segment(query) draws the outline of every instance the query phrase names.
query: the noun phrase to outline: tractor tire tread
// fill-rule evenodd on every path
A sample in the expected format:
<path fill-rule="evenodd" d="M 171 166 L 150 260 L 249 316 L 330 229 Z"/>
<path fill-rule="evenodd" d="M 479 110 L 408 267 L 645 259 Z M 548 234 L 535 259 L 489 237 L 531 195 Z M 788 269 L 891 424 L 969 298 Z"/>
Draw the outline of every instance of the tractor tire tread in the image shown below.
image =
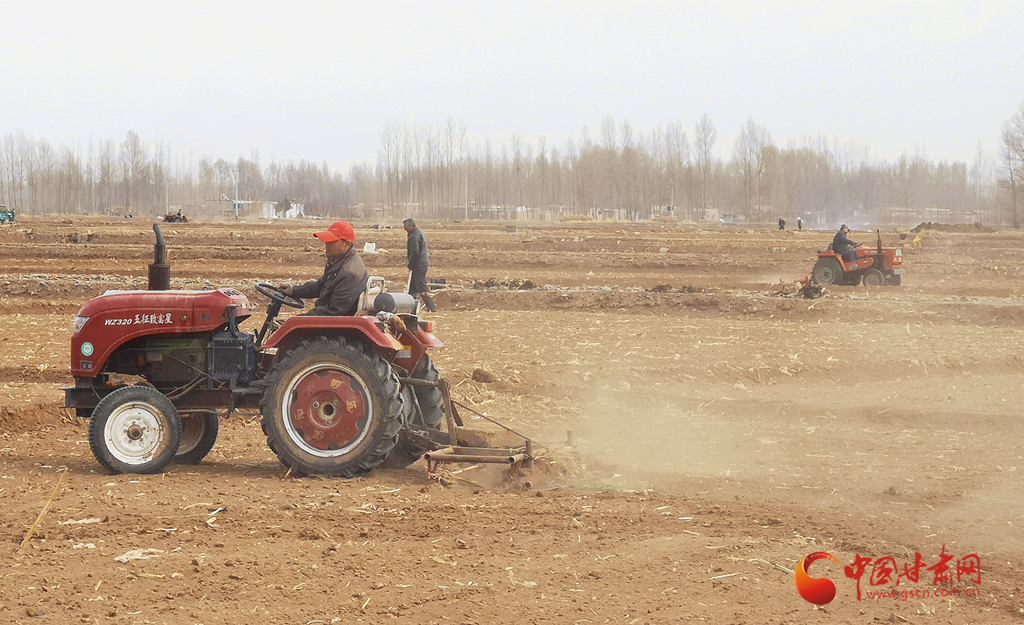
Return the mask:
<path fill-rule="evenodd" d="M 443 395 L 439 389 L 434 388 L 415 386 L 413 391 L 419 404 L 424 424 L 428 428 L 439 431 L 443 426 L 445 417 Z M 391 469 L 399 469 L 404 468 L 416 462 L 427 450 L 411 442 L 408 437 L 400 435 L 397 444 L 385 460 L 382 466 Z M 436 382 L 440 379 L 440 373 L 427 354 L 424 354 L 410 377 Z"/>
<path fill-rule="evenodd" d="M 219 433 L 219 416 L 217 412 L 212 410 L 204 410 L 194 414 L 192 418 L 203 419 L 203 430 L 199 440 L 191 449 L 183 451 L 179 448 L 178 453 L 171 459 L 174 464 L 199 464 L 213 448 Z M 185 424 L 183 419 L 183 440 Z"/>

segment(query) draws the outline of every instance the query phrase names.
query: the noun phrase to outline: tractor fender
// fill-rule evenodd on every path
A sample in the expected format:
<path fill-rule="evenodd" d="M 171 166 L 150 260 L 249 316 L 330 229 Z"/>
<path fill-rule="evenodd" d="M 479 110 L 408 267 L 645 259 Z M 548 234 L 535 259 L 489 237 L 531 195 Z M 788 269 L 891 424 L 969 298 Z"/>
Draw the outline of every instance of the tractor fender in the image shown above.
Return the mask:
<path fill-rule="evenodd" d="M 388 357 L 402 349 L 403 345 L 396 339 L 382 329 L 374 317 L 362 316 L 311 316 L 297 315 L 289 318 L 270 337 L 262 347 L 263 352 L 272 356 L 271 362 L 264 359 L 263 365 L 268 368 L 277 355 L 284 353 L 304 340 L 327 335 L 340 335 L 359 339 L 379 353 Z"/>
<path fill-rule="evenodd" d="M 422 356 L 432 349 L 443 349 L 444 345 L 431 331 L 427 330 L 424 322 L 417 322 L 419 326 L 416 331 L 405 331 L 399 337 L 399 341 L 403 344 L 403 348 L 397 353 L 394 363 L 410 372 L 414 371 Z M 428 326 L 432 328 L 432 324 Z"/>
<path fill-rule="evenodd" d="M 862 271 L 874 265 L 874 257 L 870 256 L 865 257 L 860 257 L 851 262 L 845 262 L 840 257 L 840 263 L 844 266 L 844 270 L 848 272 L 857 272 Z"/>

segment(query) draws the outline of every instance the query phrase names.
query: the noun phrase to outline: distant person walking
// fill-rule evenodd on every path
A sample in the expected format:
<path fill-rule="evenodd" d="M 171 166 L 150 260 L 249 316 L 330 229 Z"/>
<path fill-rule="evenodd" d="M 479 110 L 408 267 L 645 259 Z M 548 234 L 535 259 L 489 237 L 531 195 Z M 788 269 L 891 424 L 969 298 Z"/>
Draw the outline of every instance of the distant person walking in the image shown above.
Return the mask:
<path fill-rule="evenodd" d="M 784 230 L 785 228 L 785 223 L 786 223 L 784 219 L 780 217 L 778 220 L 778 229 L 780 230 Z"/>
<path fill-rule="evenodd" d="M 802 230 L 803 221 L 802 217 L 798 217 L 797 220 L 797 222 L 798 230 Z"/>
<path fill-rule="evenodd" d="M 403 226 L 407 233 L 407 267 L 410 271 L 410 276 L 408 293 L 421 299 L 426 306 L 428 311 L 433 312 L 436 308 L 428 293 L 428 287 L 426 275 L 429 268 L 429 255 L 427 243 L 422 230 L 418 228 L 413 218 L 405 218 L 403 222 Z"/>

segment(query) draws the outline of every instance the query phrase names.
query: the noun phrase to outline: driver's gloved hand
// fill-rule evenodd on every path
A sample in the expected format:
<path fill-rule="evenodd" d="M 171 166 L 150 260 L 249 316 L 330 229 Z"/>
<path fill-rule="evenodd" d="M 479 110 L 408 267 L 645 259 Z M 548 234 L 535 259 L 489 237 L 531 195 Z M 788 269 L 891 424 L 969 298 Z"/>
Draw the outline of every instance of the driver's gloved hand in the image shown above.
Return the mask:
<path fill-rule="evenodd" d="M 293 286 L 289 283 L 282 283 L 276 287 L 278 291 L 287 296 L 293 296 Z"/>

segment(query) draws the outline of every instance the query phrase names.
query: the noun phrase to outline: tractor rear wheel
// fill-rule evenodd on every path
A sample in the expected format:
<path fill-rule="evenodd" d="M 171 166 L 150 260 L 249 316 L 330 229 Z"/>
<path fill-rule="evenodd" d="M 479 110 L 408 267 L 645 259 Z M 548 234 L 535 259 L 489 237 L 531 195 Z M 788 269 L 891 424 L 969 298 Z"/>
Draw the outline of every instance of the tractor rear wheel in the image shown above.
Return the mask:
<path fill-rule="evenodd" d="M 811 276 L 814 283 L 818 284 L 837 285 L 843 283 L 843 271 L 839 262 L 834 258 L 825 257 L 827 258 L 820 258 L 813 267 Z"/>
<path fill-rule="evenodd" d="M 399 381 L 388 362 L 357 339 L 321 337 L 312 341 L 305 341 L 285 354 L 271 369 L 267 377 L 267 389 L 261 402 L 262 426 L 268 445 L 284 465 L 300 475 L 317 475 L 335 477 L 356 477 L 369 471 L 382 462 L 395 445 L 402 425 L 403 402 L 399 392 Z"/>
<path fill-rule="evenodd" d="M 440 429 L 445 418 L 442 391 L 438 388 L 417 386 L 414 389 L 420 408 L 424 424 L 431 428 Z M 423 354 L 411 377 L 435 383 L 440 380 L 440 373 L 428 355 Z"/>
<path fill-rule="evenodd" d="M 398 443 L 388 456 L 383 465 L 388 468 L 404 468 L 414 463 L 428 450 L 414 443 L 408 435 L 409 429 L 418 430 L 426 428 L 440 431 L 445 417 L 442 392 L 438 388 L 413 386 L 412 390 L 419 406 L 422 421 L 418 420 L 406 424 L 399 434 Z M 411 377 L 437 383 L 440 379 L 439 372 L 426 353 L 418 363 Z M 410 419 L 415 419 L 414 411 L 410 411 Z"/>
<path fill-rule="evenodd" d="M 127 386 L 115 390 L 104 397 L 92 412 L 89 429 L 90 447 L 97 460 L 106 468 L 117 473 L 147 474 L 160 472 L 173 457 L 179 446 L 182 428 L 179 415 L 171 400 L 155 389 L 145 386 Z"/>
<path fill-rule="evenodd" d="M 864 286 L 882 286 L 885 281 L 883 274 L 878 269 L 870 268 L 864 272 L 862 280 Z"/>
<path fill-rule="evenodd" d="M 173 461 L 178 464 L 198 464 L 212 449 L 219 433 L 219 417 L 216 411 L 208 410 L 201 410 L 180 415 L 182 426 L 182 433 L 179 447 Z"/>

